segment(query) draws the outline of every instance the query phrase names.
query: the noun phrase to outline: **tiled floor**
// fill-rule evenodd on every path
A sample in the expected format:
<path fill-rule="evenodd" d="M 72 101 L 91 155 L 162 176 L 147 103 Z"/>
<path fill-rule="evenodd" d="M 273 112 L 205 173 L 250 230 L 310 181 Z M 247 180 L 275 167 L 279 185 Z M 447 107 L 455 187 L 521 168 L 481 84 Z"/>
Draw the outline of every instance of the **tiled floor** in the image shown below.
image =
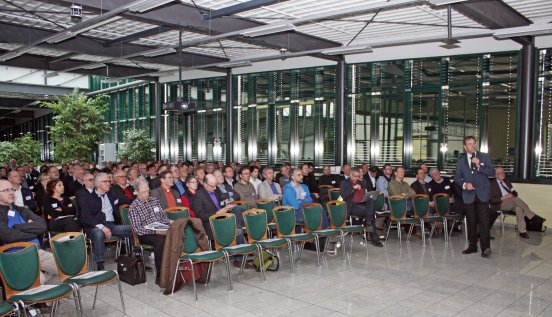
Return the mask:
<path fill-rule="evenodd" d="M 481 258 L 479 254 L 463 255 L 464 235 L 453 235 L 450 245 L 445 245 L 442 238 L 435 238 L 424 247 L 418 238 L 400 244 L 394 235 L 385 248 L 364 247 L 356 237 L 351 261 L 342 262 L 341 256 L 329 256 L 322 267 L 317 267 L 314 252 L 305 251 L 302 259 L 294 274 L 290 273 L 287 252 L 283 252 L 279 272 L 267 272 L 267 282 L 261 283 L 259 273 L 247 269 L 242 277 L 238 276 L 238 269 L 233 269 L 234 291 L 228 291 L 223 265 L 216 265 L 209 286 L 198 285 L 199 301 L 195 304 L 191 285 L 171 296 L 164 296 L 159 288 L 154 284 L 134 286 L 123 284 L 127 314 L 131 316 L 302 316 L 503 316 L 552 316 L 552 235 L 531 233 L 531 240 L 520 240 L 512 228 L 507 228 L 503 238 L 496 227 L 493 234 L 497 237 L 492 243 L 493 255 L 488 259 Z M 92 312 L 93 288 L 82 289 L 85 316 L 122 316 L 119 297 L 116 286 L 103 286 L 99 291 L 96 309 Z M 59 316 L 74 316 L 75 312 L 71 302 L 64 302 Z"/>

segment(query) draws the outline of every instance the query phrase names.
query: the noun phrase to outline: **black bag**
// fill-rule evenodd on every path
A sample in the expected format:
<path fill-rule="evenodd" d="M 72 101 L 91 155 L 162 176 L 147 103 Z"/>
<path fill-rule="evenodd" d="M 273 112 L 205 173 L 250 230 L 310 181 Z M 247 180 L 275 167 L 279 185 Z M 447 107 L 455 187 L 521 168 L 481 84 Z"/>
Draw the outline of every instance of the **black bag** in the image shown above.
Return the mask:
<path fill-rule="evenodd" d="M 314 240 L 313 242 L 309 242 L 305 243 L 304 248 L 305 250 L 316 251 L 316 246 Z M 325 247 L 327 237 L 321 237 L 319 240 L 320 253 L 321 252 L 323 252 Z"/>
<path fill-rule="evenodd" d="M 146 274 L 144 266 L 142 259 L 139 255 L 122 255 L 117 258 L 117 271 L 119 275 L 119 279 L 124 282 L 131 285 L 141 284 L 146 282 Z"/>
<path fill-rule="evenodd" d="M 543 225 L 544 223 L 540 217 L 535 217 L 531 220 L 530 220 L 526 217 L 525 216 L 526 225 L 526 229 L 529 231 L 533 231 L 542 232 L 546 231 L 546 229 L 547 227 Z"/>

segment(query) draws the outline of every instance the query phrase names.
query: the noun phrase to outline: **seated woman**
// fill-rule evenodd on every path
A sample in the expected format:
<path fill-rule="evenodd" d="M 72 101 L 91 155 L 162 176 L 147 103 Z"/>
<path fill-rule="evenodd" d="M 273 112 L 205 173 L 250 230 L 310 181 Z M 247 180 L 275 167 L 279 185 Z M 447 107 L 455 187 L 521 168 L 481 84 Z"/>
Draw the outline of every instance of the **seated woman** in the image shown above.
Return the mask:
<path fill-rule="evenodd" d="M 76 209 L 68 198 L 63 196 L 65 191 L 63 183 L 60 179 L 48 181 L 46 188 L 46 196 L 44 199 L 44 206 L 43 204 L 45 218 L 48 224 L 48 229 L 52 231 L 65 232 L 77 232 L 81 230 L 80 225 L 74 220 Z"/>
<path fill-rule="evenodd" d="M 137 197 L 129 208 L 129 216 L 132 229 L 138 236 L 140 243 L 151 245 L 154 249 L 154 256 L 156 272 L 156 284 L 159 284 L 164 245 L 165 243 L 165 232 L 146 229 L 146 226 L 154 222 L 157 222 L 168 225 L 172 222 L 166 216 L 158 199 L 150 196 L 150 190 L 148 182 L 144 178 L 139 178 L 136 183 Z"/>

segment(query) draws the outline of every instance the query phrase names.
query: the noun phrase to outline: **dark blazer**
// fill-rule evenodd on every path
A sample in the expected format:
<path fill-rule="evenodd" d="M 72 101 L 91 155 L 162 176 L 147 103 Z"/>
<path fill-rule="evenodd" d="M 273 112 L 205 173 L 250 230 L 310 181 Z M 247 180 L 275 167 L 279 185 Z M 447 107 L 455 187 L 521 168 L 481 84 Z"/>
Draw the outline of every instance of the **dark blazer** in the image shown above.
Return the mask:
<path fill-rule="evenodd" d="M 327 185 L 334 187 L 335 188 L 339 187 L 340 180 L 340 176 L 338 175 L 333 174 L 329 175 L 323 175 L 319 177 L 318 182 L 318 186 Z"/>
<path fill-rule="evenodd" d="M 469 204 L 474 202 L 477 197 L 482 202 L 489 202 L 491 195 L 491 189 L 489 177 L 495 177 L 495 169 L 488 155 L 480 152 L 476 152 L 475 155 L 481 162 L 479 170 L 475 169 L 471 169 L 468 163 L 466 153 L 462 154 L 458 159 L 456 166 L 455 179 L 462 189 L 462 195 L 464 203 Z M 469 191 L 463 188 L 463 183 L 471 183 L 476 189 Z"/>
<path fill-rule="evenodd" d="M 75 180 L 69 184 L 69 187 L 67 193 L 66 191 L 66 196 L 70 197 L 75 195 L 80 189 L 84 188 L 84 185 L 79 182 L 78 180 Z"/>
<path fill-rule="evenodd" d="M 32 191 L 28 188 L 24 187 L 21 187 L 21 191 L 24 204 L 27 207 L 32 211 L 36 213 L 38 209 L 33 197 Z"/>
<path fill-rule="evenodd" d="M 500 207 L 502 200 L 501 201 L 502 196 L 502 192 L 500 188 L 500 184 L 496 178 L 491 180 L 491 197 L 490 202 L 491 208 L 498 210 L 500 210 Z M 518 194 L 513 187 L 513 186 L 510 180 L 504 179 L 503 181 L 506 186 L 515 198 L 516 196 L 517 198 Z"/>
<path fill-rule="evenodd" d="M 162 208 L 165 209 L 169 207 L 169 206 L 162 187 L 158 187 L 158 188 L 152 190 L 150 194 L 150 196 L 154 197 L 158 199 L 160 203 Z M 173 189 L 171 189 L 171 191 L 174 197 L 177 204 L 177 206 L 182 206 L 181 196 L 177 190 Z"/>
<path fill-rule="evenodd" d="M 78 192 L 76 198 L 80 210 L 79 221 L 85 230 L 89 230 L 95 228 L 96 225 L 101 224 L 106 225 L 106 219 L 105 215 L 102 211 L 102 201 L 95 190 L 91 194 L 88 190 L 84 189 Z M 115 224 L 121 224 L 119 209 L 120 201 L 108 192 L 106 195 L 108 197 L 113 209 L 113 213 Z"/>
<path fill-rule="evenodd" d="M 425 184 L 426 190 L 428 192 L 424 192 L 423 187 L 423 186 L 417 179 L 411 184 L 411 188 L 417 193 L 415 194 L 424 194 L 429 195 L 429 185 L 427 184 Z"/>
<path fill-rule="evenodd" d="M 340 191 L 342 199 L 346 202 L 348 211 L 349 211 L 353 203 L 354 192 L 355 190 L 350 180 L 343 180 L 343 178 L 340 184 Z M 363 191 L 367 190 L 366 189 L 366 185 L 364 181 L 365 180 L 359 180 L 359 184 L 361 185 Z"/>
<path fill-rule="evenodd" d="M 44 200 L 44 211 L 46 219 L 48 219 L 48 215 L 52 217 L 49 221 L 53 220 L 60 216 L 75 215 L 76 210 L 75 206 L 73 206 L 71 202 L 67 197 L 63 197 L 63 203 L 61 203 L 56 199 L 52 197 L 46 197 Z"/>
<path fill-rule="evenodd" d="M 129 205 L 133 202 L 136 197 L 134 188 L 130 185 L 129 184 L 127 188 L 131 191 L 133 199 L 127 197 L 123 189 L 120 185 L 116 184 L 113 184 L 110 190 L 110 193 L 115 197 L 119 199 L 121 204 L 129 204 Z"/>
<path fill-rule="evenodd" d="M 191 203 L 191 209 L 195 212 L 197 217 L 201 219 L 205 230 L 210 240 L 213 240 L 213 236 L 211 228 L 209 222 L 209 217 L 215 214 L 219 210 L 212 200 L 208 192 L 205 188 L 202 188 L 197 191 Z M 220 197 L 215 190 L 215 194 L 219 202 L 221 201 Z"/>
<path fill-rule="evenodd" d="M 146 179 L 148 181 L 150 189 L 152 190 L 157 188 L 161 186 L 159 177 L 157 177 L 153 179 L 152 180 L 150 176 L 147 176 Z"/>
<path fill-rule="evenodd" d="M 372 184 L 372 181 L 368 172 L 367 174 L 365 174 L 363 178 L 366 184 L 366 187 L 368 191 L 375 191 L 376 189 L 376 185 L 375 181 L 379 178 L 379 175 L 376 175 L 375 180 Z"/>
<path fill-rule="evenodd" d="M 27 207 L 15 206 L 12 208 L 18 211 L 25 222 L 24 224 L 19 224 L 15 225 L 10 229 L 8 226 L 8 214 L 9 210 L 8 206 L 0 205 L 0 245 L 16 242 L 29 241 L 35 239 L 39 239 L 39 236 L 47 231 L 47 226 L 45 220 L 28 209 Z M 31 223 L 27 222 L 32 219 Z"/>

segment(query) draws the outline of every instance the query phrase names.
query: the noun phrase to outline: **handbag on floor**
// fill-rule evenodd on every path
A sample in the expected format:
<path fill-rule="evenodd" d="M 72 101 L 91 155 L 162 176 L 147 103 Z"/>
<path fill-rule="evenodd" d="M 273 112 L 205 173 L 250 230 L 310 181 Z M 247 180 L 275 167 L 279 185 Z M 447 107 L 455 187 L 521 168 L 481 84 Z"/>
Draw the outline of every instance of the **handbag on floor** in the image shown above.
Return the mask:
<path fill-rule="evenodd" d="M 279 268 L 279 260 L 278 256 L 264 249 L 261 255 L 263 260 L 263 271 L 277 271 Z M 257 271 L 261 270 L 260 269 L 260 261 L 258 256 L 256 256 L 253 262 L 253 264 Z"/>
<path fill-rule="evenodd" d="M 117 258 L 117 271 L 119 275 L 119 279 L 124 282 L 128 284 L 133 285 L 141 284 L 146 282 L 146 273 L 144 268 L 144 264 L 141 257 L 137 255 L 122 255 Z"/>
<path fill-rule="evenodd" d="M 544 226 L 544 222 L 540 219 L 543 219 L 539 217 L 535 217 L 531 220 L 530 220 L 526 217 L 525 216 L 526 225 L 526 229 L 529 231 L 533 231 L 542 232 L 546 231 L 547 228 L 548 227 Z"/>

